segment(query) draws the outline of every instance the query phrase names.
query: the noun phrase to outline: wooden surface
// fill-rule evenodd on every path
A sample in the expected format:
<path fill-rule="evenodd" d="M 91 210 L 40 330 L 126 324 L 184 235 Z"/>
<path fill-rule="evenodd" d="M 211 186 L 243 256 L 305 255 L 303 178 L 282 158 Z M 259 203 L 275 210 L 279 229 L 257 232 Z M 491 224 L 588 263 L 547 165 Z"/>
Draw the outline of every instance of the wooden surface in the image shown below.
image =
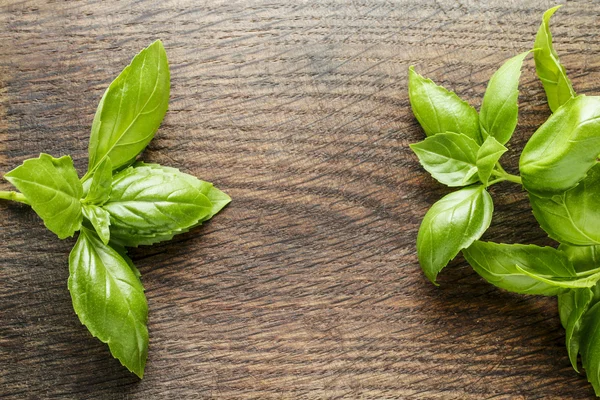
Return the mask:
<path fill-rule="evenodd" d="M 168 0 L 121 2 L 4 0 L 0 9 L 0 171 L 5 172 L 38 153 L 71 154 L 81 174 L 85 170 L 88 138 L 93 113 L 105 87 L 141 48 L 158 38 L 163 39 L 171 65 L 172 87 L 169 113 L 143 159 L 175 167 L 215 183 L 234 198 L 231 205 L 207 225 L 162 244 L 133 250 L 131 256 L 141 271 L 149 302 L 150 353 L 144 380 L 140 382 L 111 357 L 106 346 L 93 338 L 75 317 L 67 289 L 68 255 L 75 239 L 59 241 L 26 206 L 0 202 L 0 397 L 19 399 L 67 398 L 120 399 L 466 399 L 593 398 L 592 388 L 570 368 L 554 299 L 507 294 L 482 281 L 460 257 L 441 273 L 439 289 L 426 281 L 416 261 L 415 242 L 418 226 L 429 205 L 449 191 L 422 171 L 407 145 L 424 137 L 409 109 L 406 77 L 409 64 L 479 107 L 488 78 L 504 59 L 530 48 L 543 11 L 556 3 L 549 1 L 307 1 L 220 1 Z M 559 11 L 552 22 L 558 48 L 578 93 L 600 93 L 599 3 L 573 1 Z M 515 184 L 503 183 L 491 189 L 496 208 L 492 226 L 483 238 L 507 242 L 553 244 L 536 225 L 525 196 Z M 550 113 L 529 59 L 522 75 L 519 127 L 502 162 L 515 173 L 520 148 Z M 0 190 L 11 187 L 2 180 Z"/>

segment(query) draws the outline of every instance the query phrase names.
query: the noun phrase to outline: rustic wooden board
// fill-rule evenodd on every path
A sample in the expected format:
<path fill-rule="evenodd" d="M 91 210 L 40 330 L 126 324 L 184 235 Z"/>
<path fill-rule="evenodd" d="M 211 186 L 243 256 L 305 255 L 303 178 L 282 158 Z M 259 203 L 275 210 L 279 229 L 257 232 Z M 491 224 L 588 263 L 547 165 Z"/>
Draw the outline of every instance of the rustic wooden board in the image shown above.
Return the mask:
<path fill-rule="evenodd" d="M 487 79 L 503 60 L 531 47 L 542 12 L 555 3 L 550 1 L 351 1 L 227 1 L 161 0 L 126 2 L 60 2 L 5 0 L 0 9 L 0 171 L 5 172 L 38 153 L 71 154 L 82 173 L 86 165 L 87 141 L 93 113 L 104 88 L 140 49 L 158 37 L 164 41 L 172 68 L 171 107 L 157 136 L 143 156 L 145 160 L 163 163 L 212 181 L 233 196 L 233 203 L 210 223 L 167 243 L 131 251 L 142 273 L 150 305 L 150 352 L 145 379 L 140 382 L 111 358 L 106 346 L 92 338 L 73 313 L 67 287 L 67 256 L 75 240 L 59 241 L 26 206 L 0 203 L 0 398 L 180 399 L 229 398 L 379 399 L 592 398 L 592 388 L 570 368 L 554 299 L 510 295 L 485 283 L 460 258 L 441 274 L 439 289 L 425 280 L 416 261 L 415 242 L 418 225 L 429 205 L 449 191 L 427 176 L 407 147 L 424 135 L 409 111 L 406 76 L 409 64 L 479 107 Z M 573 1 L 556 15 L 553 22 L 558 48 L 577 91 L 584 93 L 600 93 L 599 4 Z M 509 242 L 553 244 L 536 225 L 523 191 L 507 183 L 492 189 L 496 207 L 493 223 L 485 238 Z M 523 72 L 520 123 L 504 162 L 514 173 L 522 145 L 550 113 L 529 59 Z M 0 190 L 11 186 L 2 180 Z"/>

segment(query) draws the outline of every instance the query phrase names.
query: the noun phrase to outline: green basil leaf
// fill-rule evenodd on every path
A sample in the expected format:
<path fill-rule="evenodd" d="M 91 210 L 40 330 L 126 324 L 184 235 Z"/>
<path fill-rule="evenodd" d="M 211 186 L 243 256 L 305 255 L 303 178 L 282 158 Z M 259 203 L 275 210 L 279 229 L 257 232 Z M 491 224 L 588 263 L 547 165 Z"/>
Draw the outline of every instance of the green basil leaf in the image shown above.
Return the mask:
<path fill-rule="evenodd" d="M 522 64 L 524 59 L 529 53 L 529 51 L 520 54 L 506 61 L 493 75 L 489 81 L 481 106 L 479 118 L 482 138 L 485 140 L 488 136 L 493 136 L 496 140 L 502 144 L 506 144 L 511 137 L 516 127 L 518 118 L 518 87 Z"/>
<path fill-rule="evenodd" d="M 587 172 L 597 163 L 597 158 L 600 153 L 600 97 L 581 95 L 560 107 L 534 134 L 530 139 L 521 154 L 520 163 L 521 178 L 526 189 L 530 192 L 542 194 L 546 196 L 550 193 L 561 193 L 573 187 L 586 176 Z"/>
<path fill-rule="evenodd" d="M 558 248 L 560 250 L 564 252 L 571 261 L 574 267 L 577 272 L 585 272 L 593 269 L 600 268 L 600 246 L 575 246 L 561 243 Z"/>
<path fill-rule="evenodd" d="M 435 284 L 438 273 L 457 255 L 460 250 L 469 246 L 483 234 L 490 224 L 493 212 L 493 202 L 489 194 L 481 184 L 475 186 L 467 187 L 447 195 L 433 205 L 424 217 L 419 230 L 417 240 L 417 252 L 419 261 L 426 276 Z"/>
<path fill-rule="evenodd" d="M 492 136 L 488 136 L 478 151 L 476 159 L 476 164 L 480 181 L 485 185 L 487 185 L 493 170 L 500 158 L 508 149 L 500 143 Z"/>
<path fill-rule="evenodd" d="M 164 117 L 168 105 L 170 86 L 170 76 L 166 53 L 160 40 L 155 42 L 135 56 L 132 61 L 110 85 L 101 100 L 92 125 L 89 149 L 89 164 L 87 178 L 105 158 L 110 157 L 113 170 L 131 162 L 143 150 L 153 137 Z"/>
<path fill-rule="evenodd" d="M 577 290 L 569 290 L 563 293 L 562 293 L 557 296 L 558 302 L 558 308 L 561 325 L 566 329 L 569 319 L 571 314 L 575 308 L 575 298 L 574 294 Z M 587 290 L 585 289 L 577 289 L 580 290 Z"/>
<path fill-rule="evenodd" d="M 582 320 L 579 334 L 579 351 L 584 369 L 585 369 L 587 378 L 594 388 L 596 396 L 600 396 L 600 302 L 594 302 L 585 313 Z"/>
<path fill-rule="evenodd" d="M 549 26 L 549 21 L 552 16 L 560 6 L 556 6 L 546 11 L 543 16 L 542 23 L 538 31 L 534 45 L 534 56 L 537 74 L 543 84 L 551 111 L 554 112 L 561 106 L 576 96 L 576 94 L 568 77 L 564 66 L 560 63 L 558 55 L 553 47 L 552 36 Z"/>
<path fill-rule="evenodd" d="M 89 205 L 87 204 L 83 206 L 83 214 L 87 220 L 91 223 L 99 237 L 105 245 L 109 243 L 110 237 L 110 214 L 105 210 L 98 206 L 94 205 Z"/>
<path fill-rule="evenodd" d="M 214 187 L 212 183 L 200 180 L 193 176 L 188 174 L 182 174 L 178 169 L 150 163 L 136 162 L 133 167 L 143 167 L 154 168 L 181 175 L 190 184 L 195 187 L 210 200 L 211 204 L 212 204 L 210 213 L 206 217 L 202 218 L 200 222 L 206 221 L 210 219 L 224 208 L 228 204 L 231 202 L 231 197 L 222 191 L 215 187 Z"/>
<path fill-rule="evenodd" d="M 464 186 L 474 183 L 478 180 L 476 173 L 476 159 L 479 146 L 474 140 L 463 134 L 459 134 L 447 132 L 428 137 L 424 141 L 410 145 L 411 149 L 416 153 L 422 166 L 438 181 L 451 187 Z"/>
<path fill-rule="evenodd" d="M 150 240 L 157 239 L 154 242 L 163 240 L 192 227 L 211 213 L 212 207 L 211 201 L 190 183 L 190 175 L 172 172 L 150 167 L 139 166 L 127 168 L 114 176 L 112 192 L 109 201 L 103 205 L 104 209 L 109 212 L 111 221 L 111 240 L 118 244 L 128 247 L 146 243 Z"/>
<path fill-rule="evenodd" d="M 561 319 L 563 319 L 562 313 L 568 313 L 568 317 L 566 317 L 566 324 L 562 324 L 565 328 L 565 333 L 566 345 L 570 361 L 574 369 L 579 373 L 577 359 L 580 347 L 582 320 L 585 313 L 592 302 L 593 296 L 592 289 L 586 288 L 584 289 L 570 290 L 569 292 L 559 295 L 559 311 L 561 315 Z"/>
<path fill-rule="evenodd" d="M 547 232 L 550 237 L 560 242 L 581 246 L 600 245 L 600 163 L 590 170 L 588 176 L 575 187 L 561 194 L 556 194 L 550 197 L 543 197 L 530 193 L 529 195 L 534 215 L 543 229 Z"/>
<path fill-rule="evenodd" d="M 101 242 L 94 232 L 82 226 L 79 238 L 69 257 L 69 274 L 68 287 L 71 294 L 74 309 L 82 323 L 87 327 L 91 334 L 108 345 L 113 356 L 132 372 L 142 378 L 146 361 L 148 346 L 147 316 L 148 309 L 143 287 L 126 262 L 115 250 Z"/>
<path fill-rule="evenodd" d="M 593 274 L 580 276 L 568 277 L 544 276 L 537 273 L 531 272 L 517 265 L 516 266 L 517 271 L 534 279 L 552 286 L 560 287 L 570 289 L 589 288 L 595 285 L 600 279 L 600 270 L 595 270 Z"/>
<path fill-rule="evenodd" d="M 564 292 L 564 288 L 553 283 L 545 282 L 523 273 L 526 269 L 530 274 L 541 276 L 569 279 L 577 278 L 577 276 L 572 264 L 564 253 L 551 247 L 541 247 L 532 245 L 504 244 L 477 241 L 463 251 L 464 257 L 477 273 L 494 285 L 509 291 L 526 294 L 555 295 Z"/>
<path fill-rule="evenodd" d="M 72 236 L 80 228 L 83 219 L 80 200 L 83 190 L 70 156 L 64 156 L 58 159 L 43 153 L 38 158 L 26 160 L 22 165 L 5 174 L 5 178 L 23 193 L 35 212 L 42 218 L 46 227 L 53 232 L 61 239 Z"/>
<path fill-rule="evenodd" d="M 110 158 L 106 157 L 98 166 L 92 176 L 92 180 L 88 180 L 84 183 L 87 185 L 87 182 L 91 182 L 87 191 L 83 190 L 88 193 L 83 201 L 84 204 L 103 205 L 109 198 L 112 186 L 112 166 Z"/>
<path fill-rule="evenodd" d="M 413 67 L 409 67 L 409 97 L 413 113 L 423 128 L 427 136 L 448 132 L 462 133 L 481 144 L 481 138 L 479 130 L 479 118 L 476 110 L 466 102 L 462 100 L 455 94 L 416 73 Z"/>

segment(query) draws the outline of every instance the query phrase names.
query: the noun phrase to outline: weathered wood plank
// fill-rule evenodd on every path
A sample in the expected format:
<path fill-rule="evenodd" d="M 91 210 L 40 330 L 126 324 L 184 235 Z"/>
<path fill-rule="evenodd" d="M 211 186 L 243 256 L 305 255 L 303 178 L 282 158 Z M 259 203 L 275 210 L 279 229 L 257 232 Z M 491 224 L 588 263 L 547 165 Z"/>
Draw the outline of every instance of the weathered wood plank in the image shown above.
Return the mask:
<path fill-rule="evenodd" d="M 170 111 L 143 159 L 173 166 L 214 182 L 233 196 L 234 202 L 210 223 L 167 243 L 133 250 L 132 257 L 141 270 L 149 301 L 151 346 L 145 380 L 140 382 L 111 358 L 106 347 L 92 338 L 73 313 L 67 286 L 67 257 L 74 240 L 58 241 L 27 207 L 0 202 L 0 395 L 10 398 L 359 398 L 372 399 L 591 398 L 592 388 L 570 368 L 554 300 L 506 294 L 483 282 L 460 258 L 440 275 L 441 288 L 432 287 L 421 274 L 415 255 L 416 230 L 427 208 L 448 191 L 428 177 L 406 146 L 424 135 L 409 111 L 405 74 L 410 65 L 479 106 L 487 79 L 503 60 L 531 47 L 542 12 L 555 3 L 544 1 L 435 2 L 407 1 L 214 1 L 56 2 L 14 0 L 0 7 L 0 171 L 4 172 L 42 151 L 58 156 L 71 153 L 80 172 L 86 167 L 87 141 L 93 113 L 105 87 L 140 49 L 159 37 L 165 43 L 173 74 Z M 587 2 L 571 2 L 553 19 L 558 49 L 578 92 L 600 93 L 600 44 L 597 27 L 600 6 Z M 525 195 L 506 183 L 492 190 L 497 209 L 487 238 L 509 242 L 551 244 L 532 217 Z M 504 159 L 514 172 L 523 143 L 549 114 L 530 60 L 523 73 L 519 128 Z"/>

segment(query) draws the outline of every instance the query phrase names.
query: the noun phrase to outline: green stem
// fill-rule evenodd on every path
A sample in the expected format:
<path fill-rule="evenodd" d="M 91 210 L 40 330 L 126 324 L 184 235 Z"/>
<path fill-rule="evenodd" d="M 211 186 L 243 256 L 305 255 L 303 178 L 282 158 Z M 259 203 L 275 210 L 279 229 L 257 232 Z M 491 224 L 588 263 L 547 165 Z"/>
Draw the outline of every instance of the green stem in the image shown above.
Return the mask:
<path fill-rule="evenodd" d="M 8 200 L 13 201 L 20 202 L 29 205 L 29 203 L 23 194 L 13 191 L 0 191 L 0 199 Z"/>
<path fill-rule="evenodd" d="M 511 174 L 504 172 L 493 170 L 491 174 L 499 178 L 493 181 L 491 181 L 495 183 L 498 182 L 505 180 L 522 185 L 522 181 L 520 177 L 516 175 Z"/>

